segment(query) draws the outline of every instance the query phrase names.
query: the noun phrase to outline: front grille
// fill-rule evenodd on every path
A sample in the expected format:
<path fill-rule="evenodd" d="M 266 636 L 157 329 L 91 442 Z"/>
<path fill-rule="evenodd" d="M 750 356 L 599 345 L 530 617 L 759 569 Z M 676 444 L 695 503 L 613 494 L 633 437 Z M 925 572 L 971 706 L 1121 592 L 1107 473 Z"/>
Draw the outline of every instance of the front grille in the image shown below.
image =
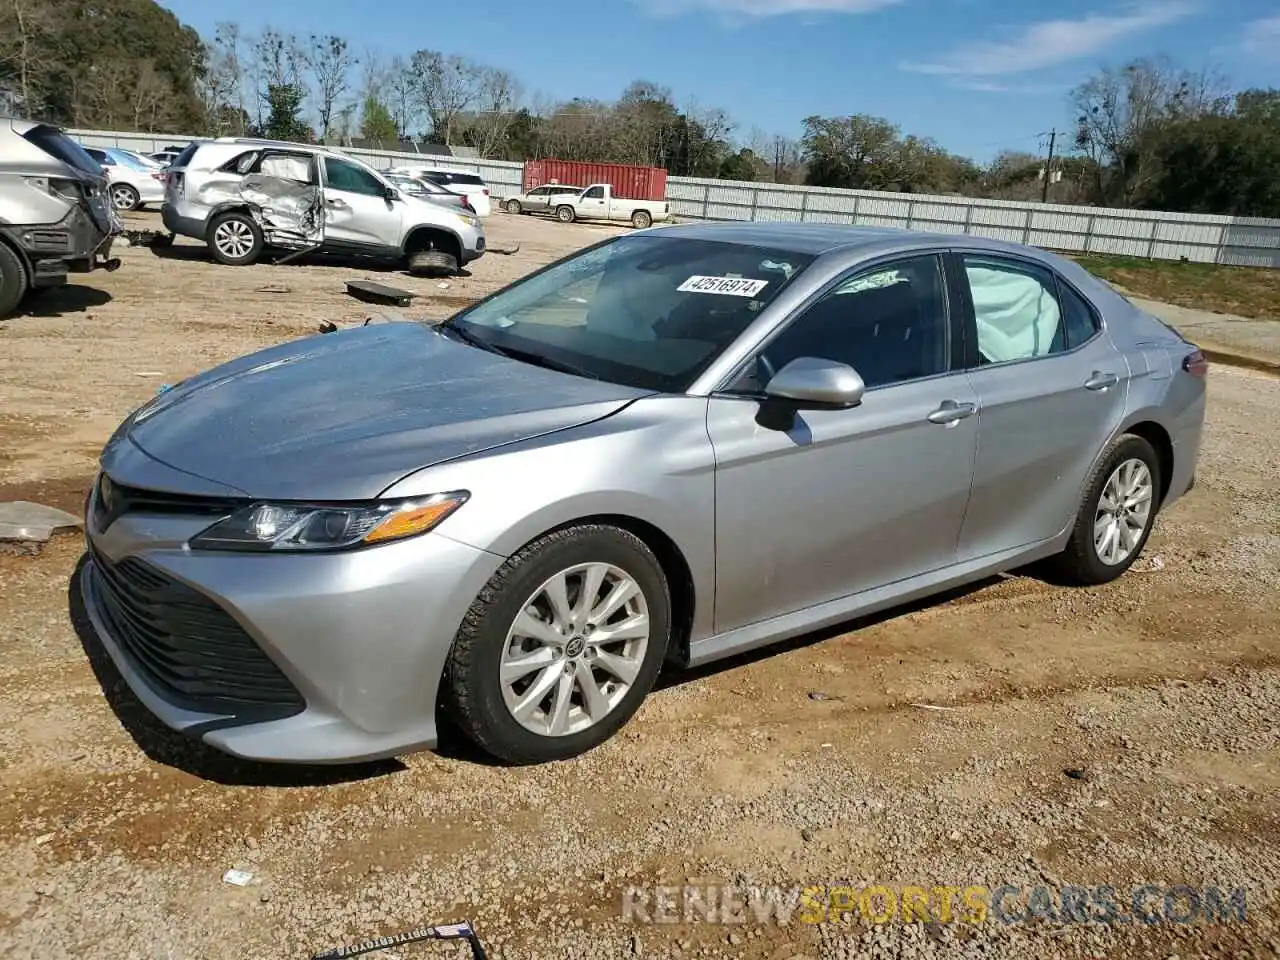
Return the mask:
<path fill-rule="evenodd" d="M 306 703 L 291 682 L 233 618 L 213 600 L 133 556 L 115 564 L 91 548 L 99 611 L 118 643 L 155 684 L 194 709 L 251 710 L 256 714 L 284 717 L 301 711 Z"/>
<path fill-rule="evenodd" d="M 246 499 L 198 496 L 135 488 L 111 482 L 110 496 L 104 496 L 103 483 L 109 482 L 104 473 L 99 477 L 95 517 L 100 529 L 104 530 L 115 520 L 127 514 L 149 514 L 191 516 L 218 518 L 228 516 L 252 502 Z"/>

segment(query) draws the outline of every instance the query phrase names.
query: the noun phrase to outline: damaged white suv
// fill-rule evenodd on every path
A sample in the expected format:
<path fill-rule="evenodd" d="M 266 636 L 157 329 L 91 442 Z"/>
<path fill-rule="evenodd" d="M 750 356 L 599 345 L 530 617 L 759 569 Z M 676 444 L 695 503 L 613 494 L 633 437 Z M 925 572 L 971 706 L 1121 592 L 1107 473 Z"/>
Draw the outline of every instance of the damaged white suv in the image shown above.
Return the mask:
<path fill-rule="evenodd" d="M 226 265 L 253 264 L 266 249 L 344 253 L 403 261 L 415 273 L 453 273 L 485 253 L 485 238 L 480 218 L 400 190 L 372 168 L 347 155 L 321 147 L 246 138 L 223 138 L 191 144 L 164 171 L 166 179 L 162 220 L 172 233 L 205 241 L 214 259 Z"/>

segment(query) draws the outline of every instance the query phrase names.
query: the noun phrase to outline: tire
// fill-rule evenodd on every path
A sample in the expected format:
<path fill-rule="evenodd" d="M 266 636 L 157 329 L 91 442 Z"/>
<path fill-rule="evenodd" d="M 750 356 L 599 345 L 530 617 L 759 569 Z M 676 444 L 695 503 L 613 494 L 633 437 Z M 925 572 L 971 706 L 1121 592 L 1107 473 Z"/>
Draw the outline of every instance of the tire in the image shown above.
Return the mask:
<path fill-rule="evenodd" d="M 4 243 L 0 243 L 0 319 L 4 319 L 14 313 L 28 292 L 27 270 L 23 261 L 16 252 Z"/>
<path fill-rule="evenodd" d="M 1158 457 L 1150 442 L 1136 435 L 1126 434 L 1117 439 L 1100 461 L 1090 479 L 1065 550 L 1051 561 L 1057 573 L 1069 583 L 1086 586 L 1104 584 L 1121 576 L 1139 557 L 1150 535 L 1159 507 L 1159 494 L 1162 482 Z M 1107 523 L 1116 516 L 1107 507 L 1112 502 L 1113 482 L 1124 486 L 1125 474 L 1121 471 L 1132 471 L 1128 477 L 1138 480 L 1140 489 L 1126 502 L 1134 507 L 1120 515 L 1128 519 L 1118 523 Z M 1130 545 L 1119 535 L 1121 530 L 1133 530 L 1135 520 L 1142 523 L 1141 531 Z M 1126 551 L 1119 557 L 1117 547 Z"/>
<path fill-rule="evenodd" d="M 111 202 L 117 211 L 132 211 L 137 209 L 141 206 L 140 196 L 137 190 L 129 184 L 118 183 L 111 186 L 110 191 Z"/>
<path fill-rule="evenodd" d="M 214 260 L 227 265 L 238 266 L 249 265 L 257 261 L 262 251 L 264 243 L 262 232 L 255 220 L 247 212 L 233 211 L 216 216 L 208 225 L 207 244 Z M 239 239 L 233 243 L 232 237 Z"/>
<path fill-rule="evenodd" d="M 632 213 L 631 222 L 634 228 L 639 229 L 645 229 L 651 226 L 653 221 L 650 212 L 643 210 L 637 210 Z"/>
<path fill-rule="evenodd" d="M 506 210 L 509 214 L 516 215 L 520 215 L 523 211 L 521 203 L 517 200 L 508 200 L 506 204 Z"/>
<path fill-rule="evenodd" d="M 412 275 L 429 277 L 438 276 L 452 276 L 458 272 L 458 263 L 456 257 L 448 253 L 432 250 L 426 250 L 411 254 L 408 258 L 408 270 Z"/>
<path fill-rule="evenodd" d="M 573 207 L 565 205 L 557 207 L 556 216 L 559 221 L 565 223 L 572 223 L 576 218 L 576 212 Z"/>
<path fill-rule="evenodd" d="M 507 560 L 481 592 L 460 626 L 446 667 L 443 687 L 445 708 L 460 730 L 489 754 L 511 764 L 541 763 L 578 756 L 606 741 L 630 719 L 652 687 L 664 658 L 670 635 L 671 603 L 667 580 L 655 555 L 643 541 L 627 531 L 607 525 L 586 524 L 556 531 L 537 540 Z M 606 570 L 593 610 L 608 614 L 594 636 L 623 620 L 647 614 L 647 639 L 642 640 L 591 641 L 592 629 L 581 625 L 583 609 L 576 604 L 588 573 L 574 568 Z M 544 589 L 558 579 L 567 585 L 566 593 L 578 616 L 578 628 L 567 627 L 567 642 L 540 618 L 550 619 L 551 607 Z M 504 680 L 501 665 L 512 657 L 545 656 L 547 661 Z M 612 591 L 627 578 L 639 591 L 615 612 L 603 609 Z M 543 640 L 517 633 L 517 618 L 536 627 Z M 586 682 L 596 690 L 598 717 L 589 716 Z M 630 683 L 604 665 L 605 658 L 629 675 Z M 516 706 L 527 706 L 518 720 Z M 558 703 L 566 704 L 563 713 L 554 709 Z M 544 683 L 546 692 L 534 692 Z"/>

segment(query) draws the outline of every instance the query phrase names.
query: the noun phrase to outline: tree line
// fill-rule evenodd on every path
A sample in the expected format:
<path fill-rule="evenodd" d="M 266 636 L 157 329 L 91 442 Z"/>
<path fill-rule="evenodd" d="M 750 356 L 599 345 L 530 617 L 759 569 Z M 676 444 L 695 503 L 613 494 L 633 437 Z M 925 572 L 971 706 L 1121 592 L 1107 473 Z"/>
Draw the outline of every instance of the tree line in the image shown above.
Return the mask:
<path fill-rule="evenodd" d="M 36 116 L 71 126 L 209 135 L 242 135 L 394 148 L 412 139 L 468 148 L 480 157 L 515 161 L 545 157 L 655 165 L 679 175 L 869 189 L 1260 216 L 1280 216 L 1280 89 L 1231 92 L 1221 77 L 1187 72 L 1166 61 L 1140 60 L 1091 75 L 1070 94 L 1072 126 L 1056 138 L 1057 154 L 1050 166 L 1040 152 L 1004 151 L 984 165 L 950 152 L 929 138 L 906 133 L 888 119 L 862 114 L 805 118 L 799 139 L 741 128 L 724 110 L 677 99 L 670 89 L 644 79 L 633 82 L 614 100 L 577 98 L 557 102 L 530 95 L 507 69 L 429 48 L 398 56 L 354 48 L 344 37 L 267 29 L 251 37 L 233 23 L 219 23 L 212 37 L 202 37 L 152 0 L 0 0 L 0 111 Z"/>

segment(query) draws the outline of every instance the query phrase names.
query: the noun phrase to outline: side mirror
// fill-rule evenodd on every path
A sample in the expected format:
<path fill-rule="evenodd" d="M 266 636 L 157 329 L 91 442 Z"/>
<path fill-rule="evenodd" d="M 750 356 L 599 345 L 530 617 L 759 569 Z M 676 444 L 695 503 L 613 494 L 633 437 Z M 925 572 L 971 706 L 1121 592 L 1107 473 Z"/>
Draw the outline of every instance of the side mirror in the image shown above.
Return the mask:
<path fill-rule="evenodd" d="M 866 387 L 860 375 L 851 366 L 833 361 L 810 357 L 799 357 L 787 364 L 770 379 L 764 391 L 767 397 L 804 407 L 831 408 L 841 409 L 854 407 L 861 403 Z"/>
<path fill-rule="evenodd" d="M 386 201 L 396 201 L 402 199 L 399 191 L 395 187 L 387 186 L 384 194 Z"/>

